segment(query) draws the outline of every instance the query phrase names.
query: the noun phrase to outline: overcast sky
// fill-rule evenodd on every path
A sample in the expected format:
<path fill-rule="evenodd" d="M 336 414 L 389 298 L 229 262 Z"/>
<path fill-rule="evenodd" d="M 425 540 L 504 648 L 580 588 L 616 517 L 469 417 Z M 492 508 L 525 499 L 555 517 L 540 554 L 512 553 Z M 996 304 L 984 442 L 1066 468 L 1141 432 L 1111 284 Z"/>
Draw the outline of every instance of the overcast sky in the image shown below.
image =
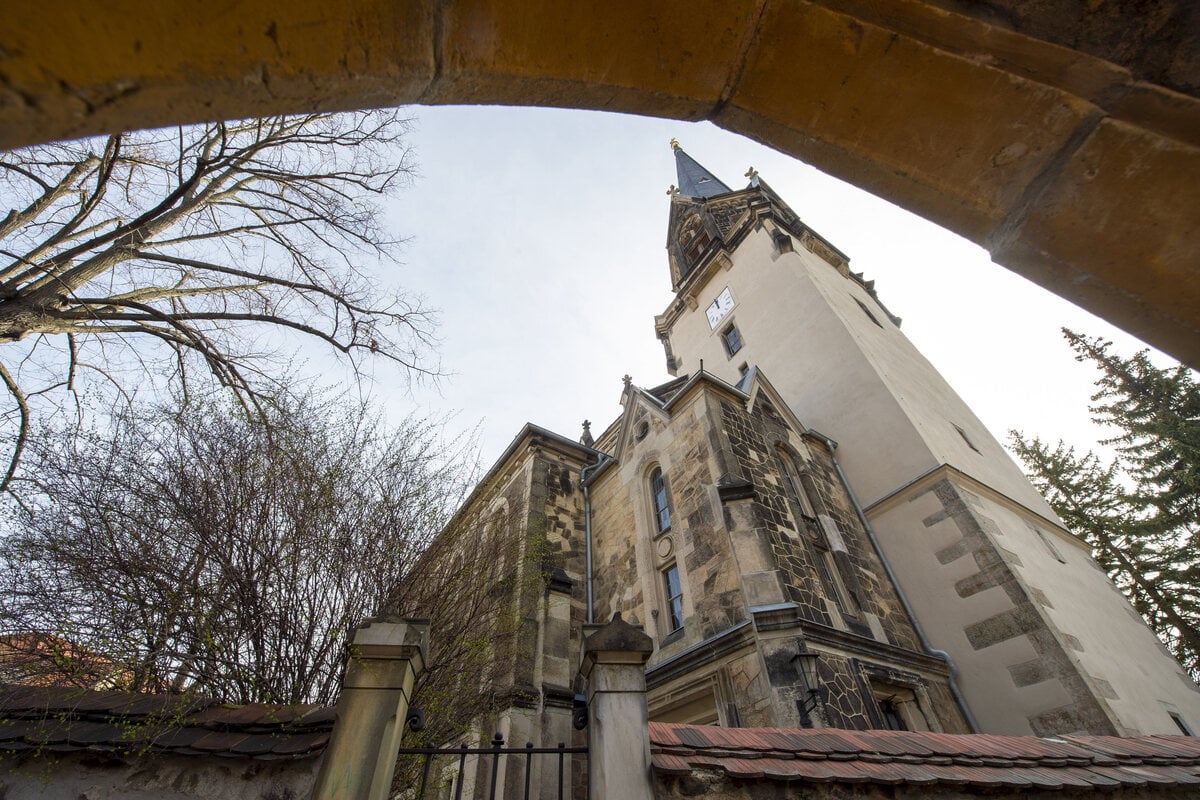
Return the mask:
<path fill-rule="evenodd" d="M 851 268 L 874 280 L 881 300 L 904 321 L 902 328 L 1002 442 L 1010 427 L 1091 447 L 1096 435 L 1086 413 L 1094 371 L 1075 362 L 1058 329 L 1063 326 L 1113 339 L 1128 353 L 1143 345 L 1118 330 L 991 262 L 985 251 L 947 231 L 785 155 L 714 126 L 592 112 L 533 109 L 447 107 L 413 109 L 417 122 L 412 138 L 421 176 L 394 204 L 392 222 L 411 238 L 398 274 L 386 276 L 440 309 L 441 366 L 452 374 L 433 387 L 407 394 L 402 381 L 386 368 L 377 370 L 374 391 L 394 414 L 416 409 L 457 412 L 453 426 L 464 429 L 481 422 L 481 458 L 489 466 L 527 420 L 577 439 L 582 419 L 591 419 L 596 435 L 617 416 L 624 373 L 646 387 L 668 380 L 662 348 L 653 332 L 653 319 L 671 300 L 665 245 L 669 185 L 676 182 L 669 140 L 675 136 L 687 152 L 733 188 L 742 188 L 752 165 L 806 223 L 851 257 Z"/>

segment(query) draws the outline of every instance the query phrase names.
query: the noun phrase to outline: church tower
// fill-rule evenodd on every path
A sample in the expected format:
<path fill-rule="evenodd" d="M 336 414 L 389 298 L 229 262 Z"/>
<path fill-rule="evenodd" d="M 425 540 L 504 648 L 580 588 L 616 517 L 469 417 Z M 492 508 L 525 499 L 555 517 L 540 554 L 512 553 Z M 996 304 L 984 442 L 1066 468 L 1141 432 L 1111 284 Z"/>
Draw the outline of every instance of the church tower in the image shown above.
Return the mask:
<path fill-rule="evenodd" d="M 836 444 L 836 464 L 849 481 L 857 511 L 876 536 L 912 612 L 932 647 L 950 654 L 967 704 L 984 733 L 1047 735 L 1073 733 L 1130 735 L 1200 730 L 1200 692 L 1093 561 L 1086 546 L 1068 531 L 987 429 L 900 330 L 900 321 L 878 298 L 872 282 L 851 271 L 849 257 L 806 225 L 752 169 L 747 187 L 734 191 L 673 143 L 679 181 L 671 199 L 667 246 L 674 300 L 655 322 L 672 376 L 703 372 L 742 389 L 762 371 L 796 420 Z"/>

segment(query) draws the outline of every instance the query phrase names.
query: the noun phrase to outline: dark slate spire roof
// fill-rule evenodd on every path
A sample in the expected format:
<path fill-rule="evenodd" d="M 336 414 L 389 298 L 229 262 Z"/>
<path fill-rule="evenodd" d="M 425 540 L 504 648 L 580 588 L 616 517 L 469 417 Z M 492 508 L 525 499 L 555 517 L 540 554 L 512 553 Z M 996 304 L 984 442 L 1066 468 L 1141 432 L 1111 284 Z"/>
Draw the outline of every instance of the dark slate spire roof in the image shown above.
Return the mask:
<path fill-rule="evenodd" d="M 677 174 L 679 193 L 685 196 L 700 198 L 707 198 L 733 191 L 701 165 L 685 153 L 674 138 L 671 143 L 676 158 Z"/>

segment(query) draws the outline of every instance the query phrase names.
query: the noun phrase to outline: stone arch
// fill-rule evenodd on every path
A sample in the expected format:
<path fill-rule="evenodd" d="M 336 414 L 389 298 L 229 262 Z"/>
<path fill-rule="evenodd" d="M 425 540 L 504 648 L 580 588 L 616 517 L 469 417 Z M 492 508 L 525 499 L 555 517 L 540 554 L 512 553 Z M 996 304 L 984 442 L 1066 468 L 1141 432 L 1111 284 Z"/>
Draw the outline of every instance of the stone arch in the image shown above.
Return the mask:
<path fill-rule="evenodd" d="M 400 104 L 518 104 L 588 108 L 712 122 L 786 152 L 920 214 L 988 248 L 995 260 L 1193 364 L 1200 364 L 1200 62 L 1200 8 L 1188 0 L 1153 0 L 1139 5 L 1000 1 L 977 6 L 945 0 L 878 3 L 842 0 L 808 2 L 700 0 L 686 4 L 513 2 L 509 0 L 368 0 L 348 5 L 312 0 L 243 0 L 216 10 L 177 0 L 141 4 L 79 0 L 69 12 L 48 13 L 36 4 L 18 4 L 6 13 L 0 69 L 0 148 L 125 128 L 273 113 Z"/>

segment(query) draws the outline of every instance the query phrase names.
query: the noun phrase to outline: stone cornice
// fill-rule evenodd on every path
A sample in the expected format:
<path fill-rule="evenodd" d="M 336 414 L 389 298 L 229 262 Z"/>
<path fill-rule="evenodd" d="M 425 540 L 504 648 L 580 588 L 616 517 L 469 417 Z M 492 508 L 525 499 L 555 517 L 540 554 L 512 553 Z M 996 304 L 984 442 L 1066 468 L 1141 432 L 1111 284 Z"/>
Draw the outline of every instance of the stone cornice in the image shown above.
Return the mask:
<path fill-rule="evenodd" d="M 927 490 L 942 479 L 951 478 L 1034 523 L 1046 526 L 1060 536 L 1070 540 L 1073 544 L 1091 552 L 1090 546 L 1074 533 L 1064 527 L 1060 521 L 1046 517 L 948 463 L 942 463 L 886 494 L 863 509 L 864 514 L 870 517 L 883 513 L 908 498 L 913 491 Z"/>
<path fill-rule="evenodd" d="M 833 649 L 855 657 L 872 659 L 887 664 L 905 666 L 924 673 L 930 673 L 945 677 L 949 677 L 949 667 L 944 661 L 934 656 L 917 652 L 813 622 L 805 621 L 801 624 L 802 634 L 808 642 Z"/>
<path fill-rule="evenodd" d="M 726 655 L 752 645 L 754 641 L 754 630 L 749 619 L 692 646 L 646 670 L 647 688 L 654 688 L 691 672 Z"/>

